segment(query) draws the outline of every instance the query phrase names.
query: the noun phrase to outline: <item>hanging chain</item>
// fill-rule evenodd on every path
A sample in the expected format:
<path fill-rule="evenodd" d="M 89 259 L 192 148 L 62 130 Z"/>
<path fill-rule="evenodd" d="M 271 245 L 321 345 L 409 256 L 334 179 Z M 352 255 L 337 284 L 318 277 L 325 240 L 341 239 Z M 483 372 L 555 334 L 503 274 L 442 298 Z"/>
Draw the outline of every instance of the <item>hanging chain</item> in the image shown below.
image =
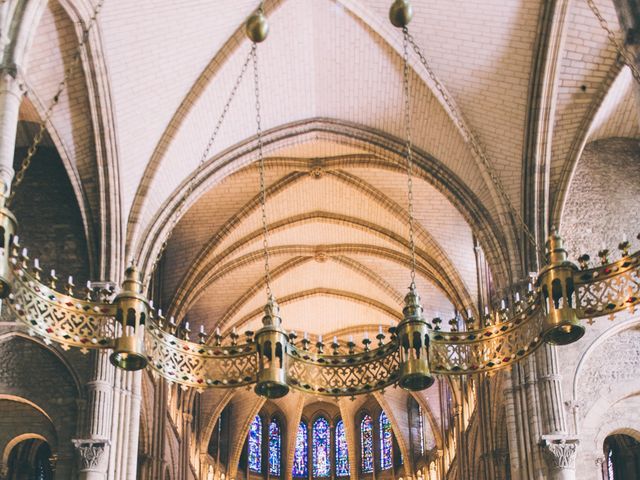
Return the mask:
<path fill-rule="evenodd" d="M 640 72 L 635 63 L 633 56 L 618 39 L 618 35 L 611 29 L 607 21 L 601 13 L 594 0 L 586 0 L 589 7 L 597 19 L 601 27 L 607 34 L 609 41 L 615 48 L 618 54 L 623 58 L 624 62 L 630 69 L 635 80 L 640 84 Z"/>
<path fill-rule="evenodd" d="M 415 234 L 414 221 L 413 198 L 413 173 L 412 144 L 410 92 L 409 75 L 409 34 L 407 26 L 403 27 L 403 58 L 404 62 L 403 69 L 403 86 L 405 115 L 404 116 L 406 141 L 406 151 L 405 149 L 406 161 L 408 196 L 409 237 L 411 260 L 411 284 L 415 286 L 416 267 Z"/>
<path fill-rule="evenodd" d="M 406 37 L 407 41 L 413 48 L 429 77 L 433 82 L 437 90 L 445 102 L 451 113 L 456 124 L 463 132 L 475 153 L 481 161 L 489 175 L 492 182 L 509 209 L 521 226 L 525 234 L 532 246 L 544 256 L 544 251 L 538 248 L 538 244 L 535 236 L 531 231 L 518 210 L 514 207 L 508 194 L 504 188 L 493 167 L 476 136 L 466 125 L 452 100 L 447 93 L 443 85 L 433 71 L 422 51 L 411 34 L 407 30 Z"/>
<path fill-rule="evenodd" d="M 82 37 L 73 55 L 71 63 L 65 68 L 63 78 L 58 84 L 56 91 L 43 116 L 39 124 L 38 130 L 34 136 L 25 156 L 15 174 L 11 191 L 8 200 L 9 205 L 14 198 L 16 189 L 22 182 L 26 173 L 30 166 L 39 145 L 43 139 L 47 129 L 47 125 L 53 113 L 54 108 L 58 103 L 62 94 L 65 90 L 77 71 L 81 61 L 83 51 L 89 40 L 89 33 L 96 23 L 97 18 L 104 4 L 104 0 L 99 0 L 83 31 Z"/>
<path fill-rule="evenodd" d="M 242 66 L 240 73 L 236 79 L 232 89 L 203 152 L 195 172 L 188 184 L 180 204 L 172 218 L 168 233 L 156 257 L 147 279 L 149 279 L 156 269 L 160 260 L 166 249 L 169 240 L 177 224 L 181 217 L 187 202 L 195 187 L 197 181 L 208 158 L 215 141 L 245 74 L 252 56 L 251 51 L 247 56 Z"/>
<path fill-rule="evenodd" d="M 265 166 L 264 162 L 261 111 L 259 83 L 259 78 L 257 48 L 257 44 L 253 42 L 251 53 L 253 59 L 254 81 L 256 116 L 256 131 L 258 147 L 259 172 L 260 180 L 260 198 L 262 218 L 263 238 L 264 266 L 264 274 L 267 297 L 271 298 L 272 294 L 269 259 L 268 234 L 268 226 L 266 212 Z"/>

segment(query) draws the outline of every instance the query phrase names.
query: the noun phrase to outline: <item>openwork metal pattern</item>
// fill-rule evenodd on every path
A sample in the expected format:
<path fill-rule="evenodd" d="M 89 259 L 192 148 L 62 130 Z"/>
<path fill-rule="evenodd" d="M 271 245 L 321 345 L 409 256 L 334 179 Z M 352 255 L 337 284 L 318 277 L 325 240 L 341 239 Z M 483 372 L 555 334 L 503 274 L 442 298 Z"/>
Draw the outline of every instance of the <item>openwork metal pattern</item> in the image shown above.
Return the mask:
<path fill-rule="evenodd" d="M 11 292 L 5 303 L 18 320 L 25 325 L 30 334 L 42 337 L 45 342 L 56 342 L 64 348 L 77 347 L 85 352 L 93 348 L 111 348 L 124 325 L 116 319 L 117 305 L 108 302 L 114 294 L 109 291 L 85 290 L 85 299 L 74 298 L 74 285 L 67 285 L 65 294 L 56 290 L 55 278 L 47 286 L 41 279 L 39 266 L 30 267 L 28 259 L 14 248 L 10 260 L 12 271 Z M 511 307 L 504 306 L 496 312 L 486 314 L 481 320 L 482 328 L 476 328 L 476 320 L 470 319 L 463 331 L 441 331 L 439 319 L 434 319 L 429 353 L 431 369 L 434 374 L 458 375 L 490 371 L 508 366 L 534 351 L 542 342 L 542 333 L 546 316 L 538 290 L 531 290 L 522 302 L 518 297 Z M 173 325 L 167 330 L 164 322 L 152 311 L 144 326 L 144 353 L 151 367 L 167 380 L 200 390 L 207 388 L 231 388 L 254 384 L 257 378 L 259 366 L 256 344 L 250 335 L 245 343 L 238 343 L 239 336 L 234 334 L 225 339 L 216 334 L 208 344 L 204 333 L 199 343 L 188 340 L 188 332 Z M 314 344 L 306 339 L 296 344 L 294 335 L 290 335 L 286 350 L 286 382 L 293 388 L 310 393 L 331 396 L 352 396 L 386 388 L 398 381 L 401 360 L 396 336 L 393 331 L 391 337 L 379 336 L 377 348 L 369 349 L 370 341 L 365 338 L 363 351 L 356 351 L 355 344 L 331 344 L 331 353 L 325 353 L 323 343 Z M 577 317 L 585 319 L 635 308 L 639 302 L 640 282 L 640 252 L 610 263 L 603 258 L 601 267 L 576 269 L 574 277 Z"/>
<path fill-rule="evenodd" d="M 380 348 L 367 352 L 344 356 L 320 355 L 308 355 L 308 352 L 300 352 L 294 348 L 289 361 L 288 381 L 292 387 L 303 391 L 334 396 L 350 396 L 384 388 L 396 382 L 399 363 L 396 344 L 391 343 Z"/>
<path fill-rule="evenodd" d="M 165 378 L 173 382 L 200 389 L 207 387 L 230 388 L 254 383 L 258 368 L 257 357 L 254 344 L 246 344 L 234 346 L 214 346 L 204 345 L 180 339 L 159 329 L 152 325 L 147 329 L 146 342 L 146 349 L 150 365 Z"/>
<path fill-rule="evenodd" d="M 633 309 L 640 299 L 640 252 L 636 252 L 634 255 L 623 258 L 615 262 L 597 267 L 580 271 L 576 279 L 577 305 L 578 303 L 577 314 L 579 318 L 589 318 L 618 312 L 628 308 Z"/>
<path fill-rule="evenodd" d="M 41 336 L 45 342 L 57 342 L 64 348 L 77 347 L 85 351 L 90 348 L 107 348 L 112 346 L 115 329 L 114 319 L 116 312 L 115 306 L 108 303 L 98 303 L 88 300 L 83 300 L 58 292 L 54 289 L 43 284 L 34 276 L 27 272 L 22 260 L 14 256 L 12 260 L 15 262 L 13 289 L 6 303 L 19 321 L 25 324 L 30 334 Z"/>
<path fill-rule="evenodd" d="M 473 330 L 461 332 L 434 332 L 430 351 L 432 369 L 433 373 L 446 374 L 461 374 L 487 371 L 507 366 L 534 351 L 541 343 L 540 333 L 542 328 L 543 315 L 542 310 L 536 303 L 531 303 L 527 309 L 503 322 L 497 322 L 490 326 L 479 330 Z"/>

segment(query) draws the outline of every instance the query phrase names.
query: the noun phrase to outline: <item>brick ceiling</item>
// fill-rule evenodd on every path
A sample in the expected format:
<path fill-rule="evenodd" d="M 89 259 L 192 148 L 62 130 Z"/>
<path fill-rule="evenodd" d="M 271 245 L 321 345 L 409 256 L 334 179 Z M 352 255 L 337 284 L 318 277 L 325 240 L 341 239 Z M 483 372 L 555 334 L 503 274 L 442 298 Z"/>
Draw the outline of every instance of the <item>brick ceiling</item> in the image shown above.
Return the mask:
<path fill-rule="evenodd" d="M 251 67 L 242 82 L 204 167 L 198 169 L 203 150 L 251 47 L 242 32 L 243 21 L 259 3 L 254 0 L 177 0 L 170 2 L 106 0 L 91 42 L 91 55 L 83 59 L 83 74 L 75 77 L 52 115 L 48 132 L 79 192 L 78 201 L 88 220 L 104 242 L 125 262 L 134 258 L 148 271 L 174 224 L 161 264 L 162 304 L 181 319 L 208 326 L 258 328 L 265 297 L 255 141 L 255 113 Z M 545 25 L 547 3 L 536 0 L 484 0 L 456 2 L 449 0 L 413 0 L 415 15 L 411 29 L 444 89 L 437 89 L 414 55 L 411 60 L 413 139 L 416 149 L 415 211 L 417 223 L 418 282 L 428 316 L 452 316 L 453 310 L 474 307 L 478 303 L 474 235 L 485 252 L 498 285 L 521 279 L 517 238 L 520 230 L 490 175 L 494 172 L 516 210 L 523 208 L 524 165 L 532 144 L 549 155 L 549 189 L 553 207 L 560 212 L 571 175 L 586 143 L 597 139 L 639 136 L 632 77 L 616 60 L 615 52 L 584 1 L 564 2 L 553 26 Z M 285 327 L 325 335 L 359 332 L 397 323 L 409 279 L 406 186 L 401 154 L 403 131 L 401 34 L 386 21 L 390 0 L 276 0 L 265 2 L 272 33 L 259 50 L 268 204 L 273 291 L 281 301 Z M 21 117 L 29 122 L 43 113 L 78 42 L 75 25 L 88 5 L 82 0 L 48 3 L 34 37 L 25 76 L 30 92 Z M 455 120 L 457 114 L 469 127 L 490 162 L 484 166 Z M 618 24 L 610 0 L 596 1 L 614 28 Z M 532 95 L 533 78 L 549 86 L 545 95 Z M 531 112 L 552 112 L 535 121 Z M 178 208 L 187 192 L 186 209 Z"/>

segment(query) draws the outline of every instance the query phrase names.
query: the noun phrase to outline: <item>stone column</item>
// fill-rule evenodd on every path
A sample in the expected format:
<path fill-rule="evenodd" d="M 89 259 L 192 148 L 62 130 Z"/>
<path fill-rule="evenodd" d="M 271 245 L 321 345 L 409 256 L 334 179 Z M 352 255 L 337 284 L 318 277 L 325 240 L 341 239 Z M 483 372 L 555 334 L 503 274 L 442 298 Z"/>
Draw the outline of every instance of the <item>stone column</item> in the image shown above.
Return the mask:
<path fill-rule="evenodd" d="M 115 370 L 109 361 L 109 351 L 94 351 L 94 366 L 92 378 L 87 384 L 88 398 L 86 440 L 77 440 L 84 445 L 88 442 L 92 442 L 98 445 L 102 444 L 103 450 L 100 454 L 105 460 L 109 458 L 109 450 L 113 420 L 112 414 L 113 408 L 113 385 Z M 106 480 L 108 461 L 104 461 L 85 469 L 81 469 L 80 480 Z"/>
<path fill-rule="evenodd" d="M 139 430 L 141 395 L 141 372 L 126 372 L 118 369 L 115 374 L 115 383 L 112 420 L 112 436 L 113 446 L 110 450 L 108 476 L 108 480 L 136 480 L 137 452 Z"/>
<path fill-rule="evenodd" d="M 2 67 L 0 70 L 1 79 L 0 84 L 0 195 L 6 196 L 10 193 L 11 184 L 14 174 L 13 165 L 16 135 L 19 115 L 19 110 L 24 90 L 22 85 L 17 76 L 15 68 Z"/>
<path fill-rule="evenodd" d="M 567 426 L 564 411 L 564 403 L 561 388 L 561 377 L 559 370 L 556 347 L 548 345 L 543 345 L 536 353 L 536 358 L 538 382 L 538 386 L 543 433 L 548 435 L 567 434 Z"/>
<path fill-rule="evenodd" d="M 551 436 L 544 437 L 542 446 L 548 463 L 550 475 L 550 480 L 576 480 L 575 469 L 575 462 L 577 450 L 579 443 L 578 439 L 565 437 Z"/>
<path fill-rule="evenodd" d="M 105 464 L 108 457 L 105 453 L 109 445 L 109 440 L 87 439 L 76 439 L 72 441 L 76 448 L 80 462 L 80 479 L 94 480 L 105 479 Z"/>

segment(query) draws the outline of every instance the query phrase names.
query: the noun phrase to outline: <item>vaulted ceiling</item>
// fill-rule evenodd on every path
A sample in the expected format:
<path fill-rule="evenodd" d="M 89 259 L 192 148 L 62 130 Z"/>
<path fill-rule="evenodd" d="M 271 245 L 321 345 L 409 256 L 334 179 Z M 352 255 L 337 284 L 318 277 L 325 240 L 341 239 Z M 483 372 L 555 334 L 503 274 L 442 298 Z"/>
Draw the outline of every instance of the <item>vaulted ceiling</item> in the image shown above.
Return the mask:
<path fill-rule="evenodd" d="M 259 3 L 255 0 L 176 0 L 172 2 L 106 0 L 81 61 L 82 72 L 73 78 L 48 122 L 48 133 L 69 174 L 96 259 L 91 269 L 96 278 L 117 278 L 125 262 L 136 261 L 149 276 L 159 254 L 162 305 L 179 319 L 208 327 L 257 329 L 265 303 L 253 75 L 250 63 L 208 156 L 202 155 L 251 49 L 242 24 Z M 413 0 L 414 18 L 410 28 L 432 69 L 431 75 L 412 52 L 410 56 L 417 230 L 418 284 L 428 316 L 451 316 L 454 309 L 476 308 L 479 297 L 475 245 L 482 249 L 499 288 L 526 277 L 523 247 L 527 241 L 517 216 L 528 219 L 531 228 L 560 221 L 568 184 L 586 144 L 608 137 L 639 137 L 634 81 L 584 1 L 491 0 L 487 1 Z M 265 131 L 267 205 L 274 293 L 282 305 L 285 328 L 327 335 L 356 333 L 397 322 L 409 279 L 407 190 L 403 159 L 402 36 L 386 19 L 390 0 L 276 0 L 264 2 L 272 32 L 259 49 L 262 127 Z M 88 0 L 49 1 L 33 36 L 23 76 L 29 90 L 20 115 L 26 125 L 42 117 L 64 71 L 72 64 L 81 29 L 93 10 Z M 596 1 L 613 28 L 618 22 L 610 0 Z M 28 143 L 29 129 L 22 129 L 20 142 Z M 542 212 L 536 210 L 535 199 L 543 198 Z"/>

